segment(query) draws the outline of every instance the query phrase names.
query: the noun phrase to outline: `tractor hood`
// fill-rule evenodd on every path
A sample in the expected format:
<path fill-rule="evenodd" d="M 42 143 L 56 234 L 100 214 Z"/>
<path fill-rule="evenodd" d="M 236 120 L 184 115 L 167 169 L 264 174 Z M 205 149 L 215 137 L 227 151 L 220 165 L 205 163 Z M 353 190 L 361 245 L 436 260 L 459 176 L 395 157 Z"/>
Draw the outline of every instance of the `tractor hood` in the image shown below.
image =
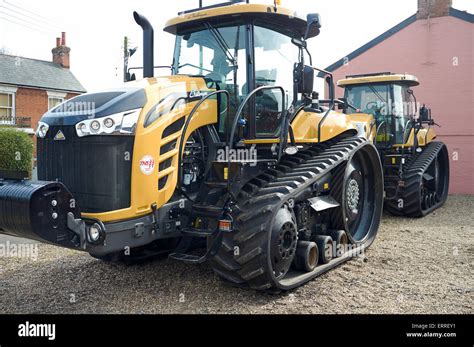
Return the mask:
<path fill-rule="evenodd" d="M 80 122 L 85 120 L 99 118 L 131 110 L 139 109 L 144 107 L 147 101 L 146 94 L 144 88 L 130 87 L 102 92 L 84 94 L 71 99 L 61 104 L 49 111 L 42 117 L 41 122 L 48 124 L 50 126 L 60 126 L 75 125 Z"/>
<path fill-rule="evenodd" d="M 68 100 L 44 114 L 40 121 L 50 126 L 73 126 L 82 121 L 104 117 L 133 110 L 142 109 L 146 111 L 150 108 L 161 106 L 164 102 L 172 104 L 177 101 L 182 100 L 186 102 L 191 102 L 199 100 L 202 96 L 206 95 L 209 91 L 203 78 L 178 75 L 179 76 L 156 77 L 135 81 L 125 83 L 122 88 L 93 93 L 87 93 Z"/>

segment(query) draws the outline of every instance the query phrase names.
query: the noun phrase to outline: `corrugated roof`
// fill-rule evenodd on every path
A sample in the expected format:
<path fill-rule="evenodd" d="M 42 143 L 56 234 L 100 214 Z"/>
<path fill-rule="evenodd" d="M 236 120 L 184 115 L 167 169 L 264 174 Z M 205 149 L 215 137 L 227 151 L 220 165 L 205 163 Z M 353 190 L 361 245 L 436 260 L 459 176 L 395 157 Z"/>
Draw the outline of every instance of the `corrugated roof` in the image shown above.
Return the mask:
<path fill-rule="evenodd" d="M 347 60 L 352 60 L 358 56 L 392 36 L 416 21 L 418 16 L 415 14 L 405 20 L 369 42 L 351 53 L 345 57 L 341 59 L 329 66 L 324 69 L 331 72 L 339 68 L 344 65 Z M 451 7 L 449 10 L 449 15 L 456 18 L 473 23 L 474 23 L 474 15 L 469 13 L 465 11 L 460 11 Z"/>
<path fill-rule="evenodd" d="M 84 93 L 86 90 L 76 78 L 70 70 L 62 67 L 56 63 L 45 61 L 15 56 L 0 54 L 0 84 L 30 87 L 70 92 Z"/>

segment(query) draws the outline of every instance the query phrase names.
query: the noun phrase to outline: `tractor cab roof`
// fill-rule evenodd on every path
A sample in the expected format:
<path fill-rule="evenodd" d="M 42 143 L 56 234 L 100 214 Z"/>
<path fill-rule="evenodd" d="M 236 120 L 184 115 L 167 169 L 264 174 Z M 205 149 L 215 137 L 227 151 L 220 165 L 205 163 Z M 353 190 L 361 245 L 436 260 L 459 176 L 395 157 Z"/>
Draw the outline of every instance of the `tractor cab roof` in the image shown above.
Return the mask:
<path fill-rule="evenodd" d="M 205 22 L 209 22 L 213 24 L 223 25 L 227 22 L 235 22 L 241 20 L 245 21 L 255 19 L 268 24 L 267 26 L 272 29 L 285 32 L 289 36 L 300 39 L 304 36 L 307 28 L 307 22 L 305 18 L 301 17 L 295 12 L 289 9 L 279 6 L 260 4 L 234 3 L 226 3 L 218 5 L 211 6 L 180 13 L 178 17 L 170 20 L 166 23 L 164 31 L 177 35 L 198 30 Z M 309 38 L 319 35 L 319 28 L 310 33 Z"/>
<path fill-rule="evenodd" d="M 338 87 L 344 87 L 354 85 L 370 84 L 381 83 L 393 83 L 402 84 L 406 85 L 410 87 L 419 85 L 420 84 L 416 76 L 405 74 L 381 73 L 376 73 L 374 74 L 354 75 L 348 76 L 344 79 L 338 81 Z"/>

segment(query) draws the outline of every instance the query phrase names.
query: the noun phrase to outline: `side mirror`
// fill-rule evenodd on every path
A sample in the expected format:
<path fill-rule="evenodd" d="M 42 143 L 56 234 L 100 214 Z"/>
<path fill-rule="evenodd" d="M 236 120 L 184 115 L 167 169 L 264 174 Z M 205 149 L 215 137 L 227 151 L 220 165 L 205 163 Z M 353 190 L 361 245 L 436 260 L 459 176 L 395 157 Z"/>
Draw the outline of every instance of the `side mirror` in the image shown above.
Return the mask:
<path fill-rule="evenodd" d="M 347 107 L 347 98 L 343 97 L 342 97 L 338 99 L 342 102 L 340 103 L 338 103 L 338 109 L 343 111 L 343 113 L 346 113 L 348 105 Z"/>
<path fill-rule="evenodd" d="M 321 24 L 321 19 L 319 14 L 315 13 L 313 14 L 308 14 L 307 17 L 307 27 L 306 32 L 304 38 L 305 40 L 318 36 L 320 32 Z"/>
<path fill-rule="evenodd" d="M 330 100 L 334 100 L 335 98 L 335 88 L 332 74 L 326 76 L 325 80 L 328 87 L 328 95 Z"/>
<path fill-rule="evenodd" d="M 295 66 L 294 77 L 295 82 L 297 86 L 297 92 L 303 94 L 308 95 L 312 93 L 314 89 L 314 71 L 312 67 L 304 65 L 300 63 Z"/>
<path fill-rule="evenodd" d="M 431 109 L 427 108 L 424 104 L 422 108 L 421 106 L 419 120 L 422 122 L 431 122 Z"/>

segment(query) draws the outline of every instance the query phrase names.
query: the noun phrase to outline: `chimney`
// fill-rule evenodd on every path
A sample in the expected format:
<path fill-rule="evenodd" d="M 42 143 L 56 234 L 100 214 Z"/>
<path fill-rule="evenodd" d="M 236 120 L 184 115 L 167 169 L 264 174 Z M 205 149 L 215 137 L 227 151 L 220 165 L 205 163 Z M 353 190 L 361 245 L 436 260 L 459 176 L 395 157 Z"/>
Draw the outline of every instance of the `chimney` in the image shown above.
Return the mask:
<path fill-rule="evenodd" d="M 452 6 L 452 0 L 418 0 L 418 6 L 417 19 L 425 19 L 439 17 L 448 16 L 450 11 L 450 7 Z"/>
<path fill-rule="evenodd" d="M 70 48 L 66 46 L 66 33 L 62 32 L 61 38 L 56 38 L 56 47 L 52 49 L 53 58 L 53 62 L 60 65 L 65 68 L 69 69 L 70 67 Z"/>

